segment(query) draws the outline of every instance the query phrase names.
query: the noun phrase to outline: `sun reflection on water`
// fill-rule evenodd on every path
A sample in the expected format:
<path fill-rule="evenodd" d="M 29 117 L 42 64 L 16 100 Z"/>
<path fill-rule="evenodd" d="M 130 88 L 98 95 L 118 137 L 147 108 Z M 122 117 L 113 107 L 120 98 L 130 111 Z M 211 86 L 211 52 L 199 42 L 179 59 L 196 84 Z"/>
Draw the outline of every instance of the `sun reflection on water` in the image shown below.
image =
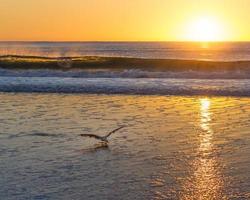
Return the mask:
<path fill-rule="evenodd" d="M 199 139 L 200 143 L 197 152 L 197 157 L 191 164 L 192 170 L 191 168 L 192 174 L 184 184 L 184 192 L 181 199 L 195 199 L 199 200 L 214 199 L 225 199 L 222 194 L 223 182 L 220 171 L 219 163 L 217 158 L 214 154 L 214 149 L 213 140 L 214 132 L 211 126 L 212 117 L 212 113 L 210 110 L 211 104 L 211 100 L 207 98 L 201 98 L 200 101 L 200 126 L 201 130 L 199 135 Z"/>
<path fill-rule="evenodd" d="M 212 146 L 211 142 L 213 135 L 213 131 L 210 126 L 211 119 L 211 115 L 210 110 L 211 103 L 209 99 L 201 99 L 200 102 L 201 105 L 200 112 L 201 117 L 200 122 L 201 129 L 203 130 L 200 136 L 200 152 L 205 153 L 210 153 Z"/>

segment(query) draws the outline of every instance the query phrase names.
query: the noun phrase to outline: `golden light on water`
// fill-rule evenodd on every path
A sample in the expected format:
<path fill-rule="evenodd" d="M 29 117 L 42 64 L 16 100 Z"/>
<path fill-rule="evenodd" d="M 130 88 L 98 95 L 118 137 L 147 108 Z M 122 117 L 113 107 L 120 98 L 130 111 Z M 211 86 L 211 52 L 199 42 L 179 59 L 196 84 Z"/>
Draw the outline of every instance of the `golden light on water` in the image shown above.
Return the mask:
<path fill-rule="evenodd" d="M 207 113 L 205 114 L 207 114 L 209 110 L 211 103 L 209 99 L 202 99 L 200 100 L 201 104 L 201 114 Z"/>
<path fill-rule="evenodd" d="M 222 182 L 218 174 L 217 159 L 213 155 L 213 141 L 212 143 L 214 133 L 211 127 L 211 119 L 212 113 L 210 112 L 211 102 L 208 98 L 204 98 L 200 100 L 200 126 L 202 130 L 200 134 L 200 145 L 198 150 L 199 158 L 193 163 L 196 168 L 194 173 L 195 187 L 196 191 L 195 192 L 195 199 L 215 199 L 219 198 L 220 194 L 221 182 Z"/>
<path fill-rule="evenodd" d="M 200 151 L 202 151 L 203 153 L 210 152 L 207 150 L 210 150 L 212 143 L 211 145 L 211 140 L 213 136 L 213 131 L 210 126 L 211 116 L 210 118 L 211 114 L 209 111 L 211 103 L 209 99 L 202 99 L 200 100 L 201 106 L 200 112 L 201 116 L 201 121 L 200 125 L 203 132 L 201 135 L 201 137 L 200 142 L 201 140 L 200 147 Z"/>
<path fill-rule="evenodd" d="M 206 98 L 202 98 L 200 101 L 200 126 L 201 130 L 198 137 L 199 139 L 199 145 L 197 151 L 197 157 L 191 164 L 193 172 L 191 176 L 188 180 L 184 185 L 184 193 L 181 199 L 211 200 L 209 199 L 220 199 L 222 196 L 223 179 L 220 175 L 220 171 L 218 158 L 214 154 L 214 149 L 213 140 L 214 132 L 211 127 L 212 115 L 213 114 L 210 110 L 212 103 L 210 99 Z"/>

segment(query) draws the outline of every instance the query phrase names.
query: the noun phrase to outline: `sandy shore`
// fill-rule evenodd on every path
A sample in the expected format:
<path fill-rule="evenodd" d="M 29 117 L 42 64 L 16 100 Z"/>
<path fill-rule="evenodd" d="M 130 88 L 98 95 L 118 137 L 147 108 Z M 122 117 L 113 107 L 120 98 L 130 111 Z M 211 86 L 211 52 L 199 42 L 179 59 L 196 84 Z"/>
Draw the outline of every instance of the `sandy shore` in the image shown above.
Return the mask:
<path fill-rule="evenodd" d="M 126 199 L 238 199 L 250 199 L 250 157 L 250 98 L 230 97 L 198 97 L 106 95 L 20 94 L 14 94 L 0 93 L 0 178 L 0 199 Z M 127 127 L 113 135 L 108 148 L 99 146 L 97 141 L 79 137 L 80 133 L 89 133 L 104 134 L 121 125 L 126 125 Z"/>

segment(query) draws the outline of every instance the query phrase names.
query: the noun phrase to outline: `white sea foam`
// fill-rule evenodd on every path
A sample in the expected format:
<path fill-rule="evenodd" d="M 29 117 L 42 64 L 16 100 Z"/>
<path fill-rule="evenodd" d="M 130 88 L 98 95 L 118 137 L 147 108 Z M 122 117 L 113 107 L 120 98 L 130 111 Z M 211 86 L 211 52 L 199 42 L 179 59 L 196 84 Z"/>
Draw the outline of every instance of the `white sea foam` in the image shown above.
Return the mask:
<path fill-rule="evenodd" d="M 57 93 L 75 93 L 120 94 L 128 94 L 155 95 L 159 94 L 164 95 L 205 95 L 228 96 L 250 96 L 250 79 L 217 79 L 213 80 L 207 79 L 172 79 L 150 78 L 130 79 L 132 78 L 74 78 L 52 77 L 0 77 L 0 92 L 34 92 Z"/>
<path fill-rule="evenodd" d="M 4 69 L 0 68 L 0 77 L 60 77 L 83 78 L 185 78 L 190 79 L 188 78 L 195 79 L 250 79 L 250 74 L 245 71 L 237 70 L 239 71 L 210 71 L 209 73 L 205 71 L 204 72 L 198 71 L 191 71 L 193 70 L 185 71 L 180 71 L 176 72 L 172 71 L 152 71 L 137 69 L 112 70 L 106 69 L 108 70 L 69 70 L 65 71 L 59 70 L 52 70 L 44 69 L 34 70 L 30 69 L 22 70 L 14 70 Z"/>

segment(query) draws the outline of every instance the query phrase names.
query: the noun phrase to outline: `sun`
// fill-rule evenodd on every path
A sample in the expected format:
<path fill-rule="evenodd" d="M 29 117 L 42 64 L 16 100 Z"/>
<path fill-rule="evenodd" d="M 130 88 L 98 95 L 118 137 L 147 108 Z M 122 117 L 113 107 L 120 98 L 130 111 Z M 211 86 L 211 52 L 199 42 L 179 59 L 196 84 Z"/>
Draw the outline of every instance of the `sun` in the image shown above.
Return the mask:
<path fill-rule="evenodd" d="M 222 27 L 222 26 L 218 20 L 212 17 L 200 17 L 190 22 L 188 26 L 187 27 L 187 35 L 186 33 L 187 40 L 192 41 L 199 41 L 206 42 L 215 41 L 219 41 L 223 40 Z"/>

